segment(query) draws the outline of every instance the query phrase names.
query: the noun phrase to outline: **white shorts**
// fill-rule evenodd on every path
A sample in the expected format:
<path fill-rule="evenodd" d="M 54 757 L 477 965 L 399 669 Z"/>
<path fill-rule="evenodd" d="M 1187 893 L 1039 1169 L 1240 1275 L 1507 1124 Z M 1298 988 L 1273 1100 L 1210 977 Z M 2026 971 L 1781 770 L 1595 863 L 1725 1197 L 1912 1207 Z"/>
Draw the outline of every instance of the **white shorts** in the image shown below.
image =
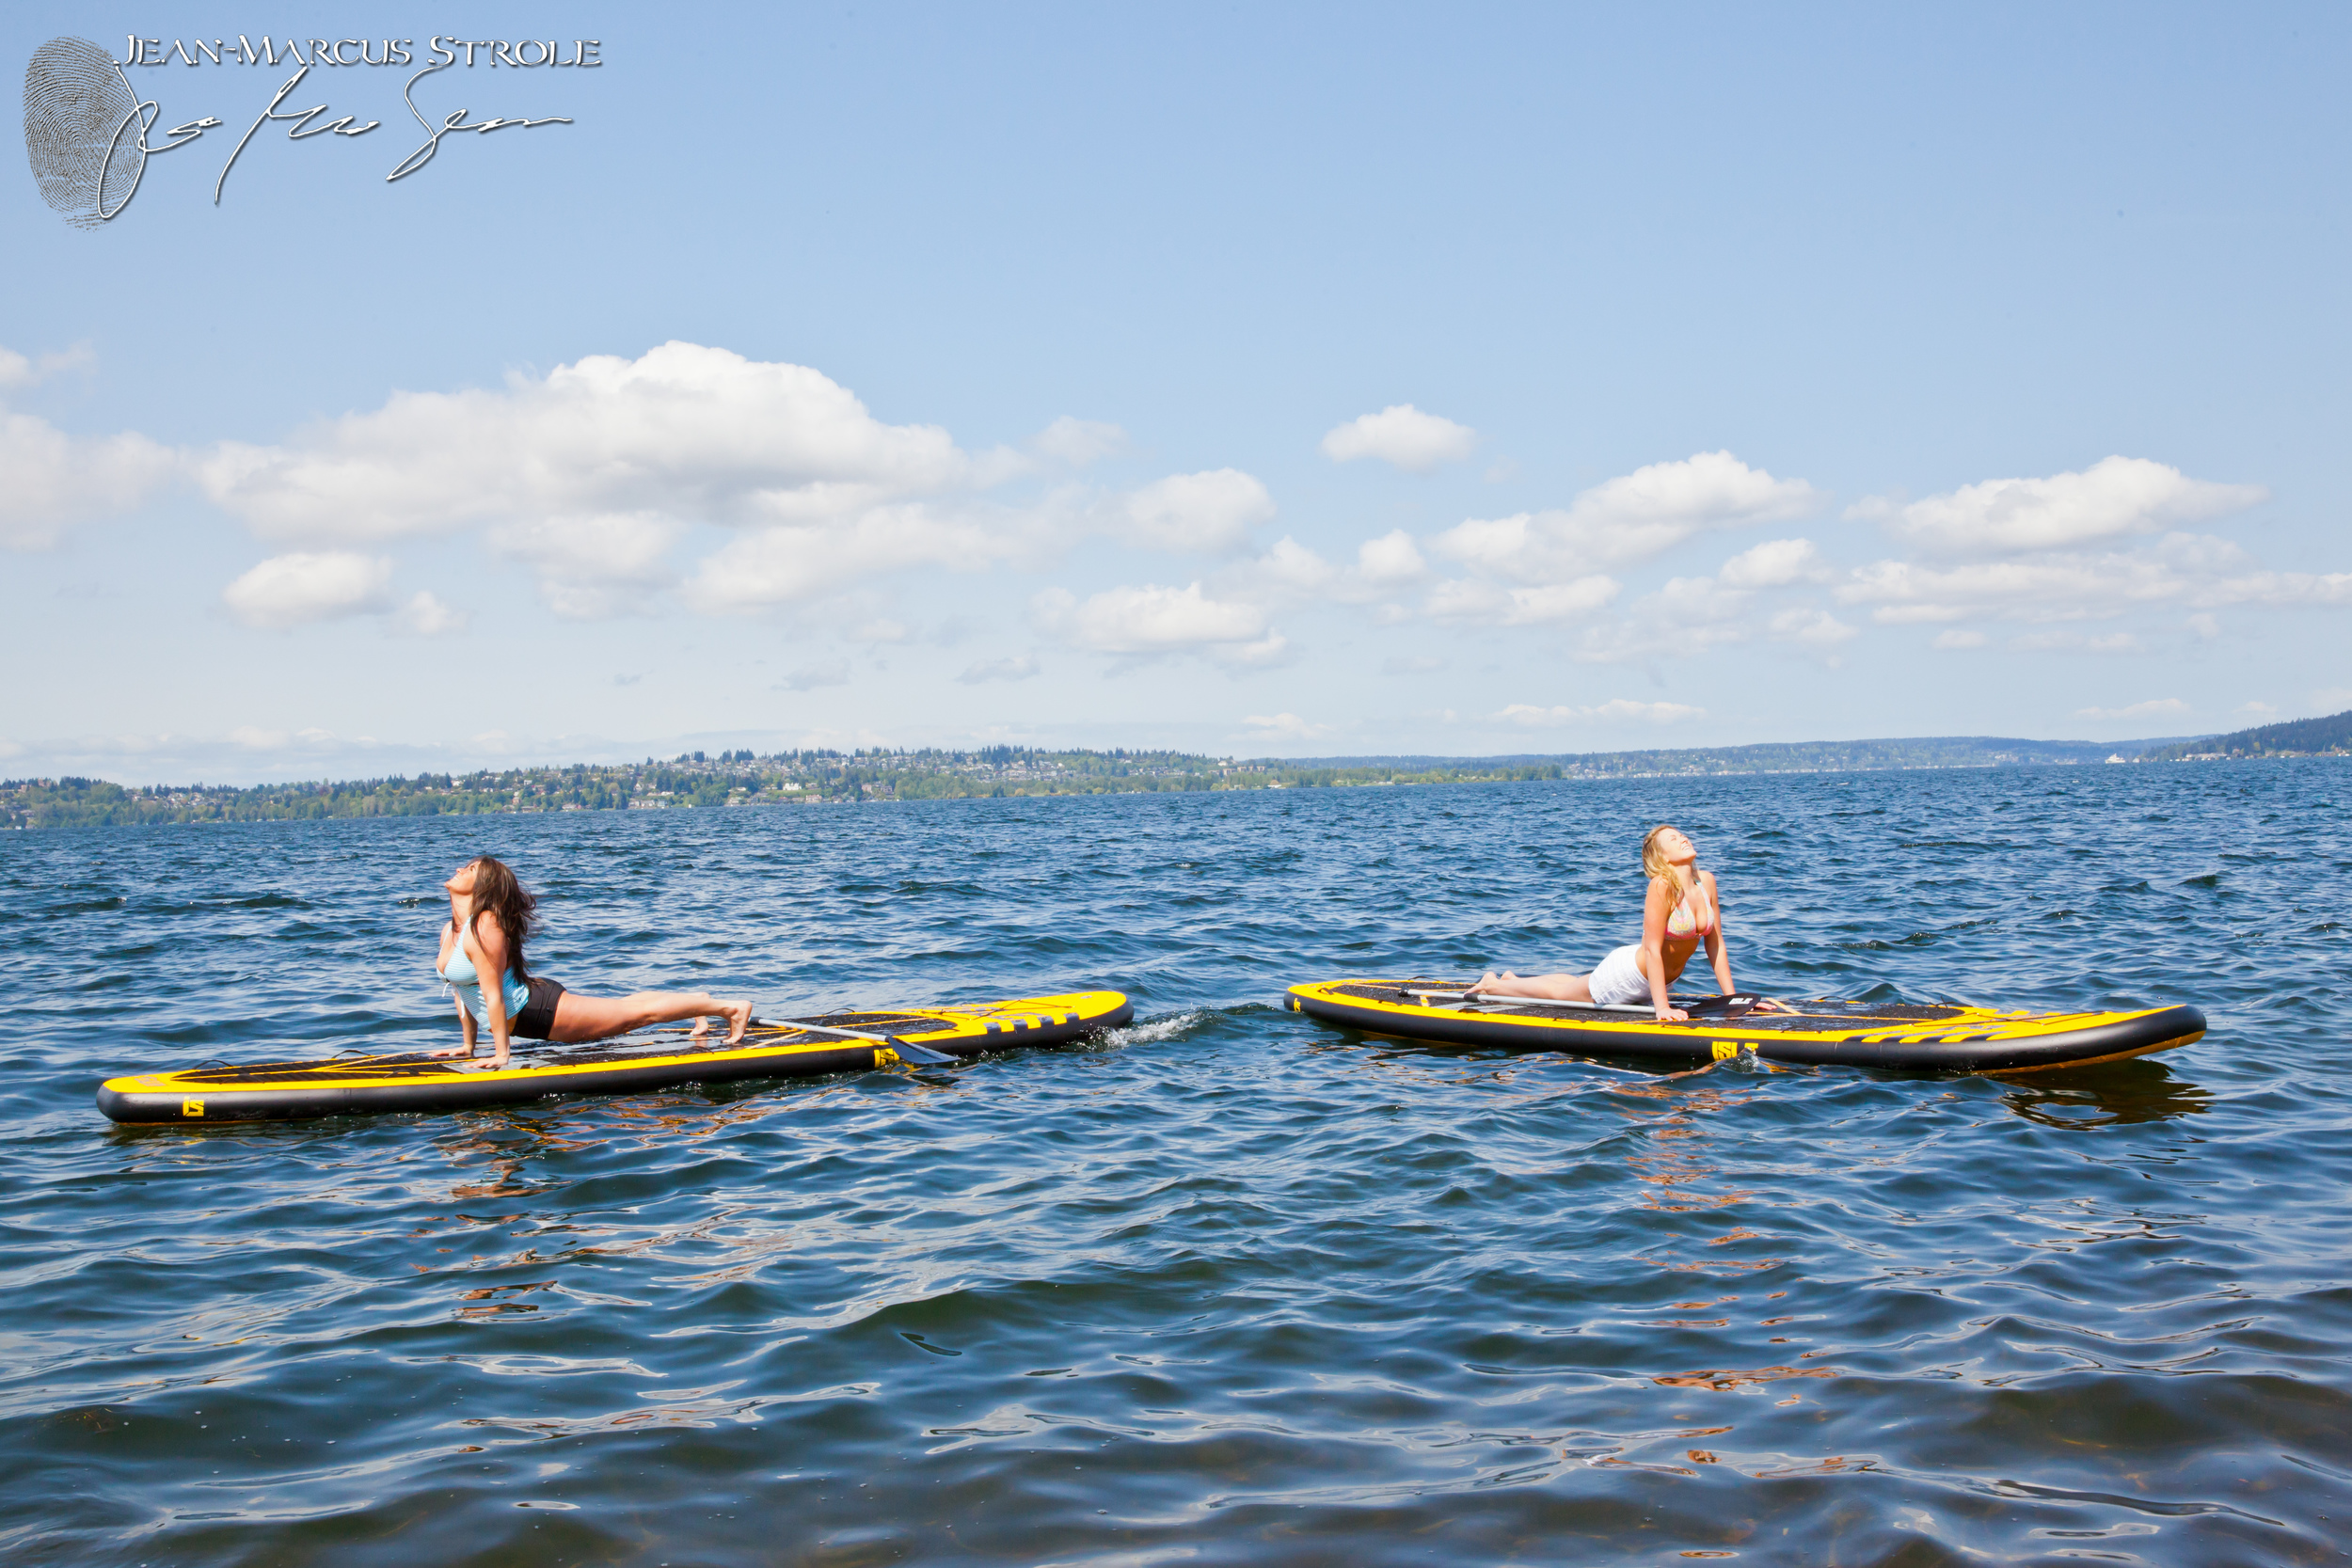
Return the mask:
<path fill-rule="evenodd" d="M 1594 1003 L 1604 1006 L 1625 1006 L 1649 1000 L 1649 985 L 1638 964 L 1639 946 L 1629 944 L 1613 950 L 1603 958 L 1589 977 L 1588 983 Z"/>

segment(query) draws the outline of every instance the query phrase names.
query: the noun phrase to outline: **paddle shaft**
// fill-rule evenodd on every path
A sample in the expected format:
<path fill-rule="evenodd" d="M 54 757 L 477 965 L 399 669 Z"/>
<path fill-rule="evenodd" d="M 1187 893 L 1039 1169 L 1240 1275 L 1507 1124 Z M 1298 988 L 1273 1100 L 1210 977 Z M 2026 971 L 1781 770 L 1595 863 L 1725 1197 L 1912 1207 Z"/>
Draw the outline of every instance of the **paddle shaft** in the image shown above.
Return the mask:
<path fill-rule="evenodd" d="M 807 1034 L 859 1039 L 891 1050 L 907 1062 L 929 1065 L 953 1062 L 955 1057 L 913 1044 L 895 1036 L 882 1036 L 836 1027 L 799 1023 L 791 1021 L 774 1022 L 754 1019 L 750 1025 L 758 1027 L 786 1028 Z"/>

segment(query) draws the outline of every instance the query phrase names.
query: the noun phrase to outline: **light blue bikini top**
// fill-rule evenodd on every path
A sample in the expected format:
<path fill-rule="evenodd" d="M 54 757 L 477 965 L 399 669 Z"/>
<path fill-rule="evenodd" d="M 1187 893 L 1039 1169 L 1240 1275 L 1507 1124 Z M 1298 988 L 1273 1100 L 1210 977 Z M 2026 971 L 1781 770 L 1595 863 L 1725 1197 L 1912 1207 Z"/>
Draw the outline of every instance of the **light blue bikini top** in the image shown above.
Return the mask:
<path fill-rule="evenodd" d="M 466 1010 L 485 1029 L 489 1025 L 480 987 L 479 973 L 468 949 L 468 936 L 462 932 L 442 968 L 437 972 L 450 986 Z M 529 986 L 501 969 L 499 976 L 505 1002 L 506 1018 L 510 1025 L 530 999 Z"/>

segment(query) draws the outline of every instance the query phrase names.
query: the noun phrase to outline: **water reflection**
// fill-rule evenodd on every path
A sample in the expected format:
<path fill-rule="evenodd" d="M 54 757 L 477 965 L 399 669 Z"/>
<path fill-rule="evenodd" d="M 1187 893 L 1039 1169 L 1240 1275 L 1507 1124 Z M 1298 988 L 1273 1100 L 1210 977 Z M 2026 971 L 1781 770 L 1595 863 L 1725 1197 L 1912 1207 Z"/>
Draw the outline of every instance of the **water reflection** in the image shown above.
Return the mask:
<path fill-rule="evenodd" d="M 2201 1086 L 2177 1077 L 2165 1063 L 2140 1058 L 2121 1062 L 2042 1072 L 2007 1085 L 2002 1101 L 2013 1114 L 2042 1125 L 2073 1132 L 2206 1113 L 2216 1105 L 2215 1097 Z"/>

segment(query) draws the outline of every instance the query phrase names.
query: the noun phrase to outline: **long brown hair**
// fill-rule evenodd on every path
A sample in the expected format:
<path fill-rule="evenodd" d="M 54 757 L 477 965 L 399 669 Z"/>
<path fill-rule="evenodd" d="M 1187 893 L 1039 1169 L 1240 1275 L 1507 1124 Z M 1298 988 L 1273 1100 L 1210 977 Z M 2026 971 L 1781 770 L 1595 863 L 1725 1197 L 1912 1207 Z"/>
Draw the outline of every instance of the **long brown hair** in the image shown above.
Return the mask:
<path fill-rule="evenodd" d="M 468 864 L 474 876 L 469 926 L 485 911 L 494 915 L 505 938 L 508 956 L 507 970 L 513 978 L 526 982 L 530 979 L 524 958 L 524 942 L 536 929 L 535 897 L 523 889 L 510 868 L 493 857 L 481 855 Z"/>

